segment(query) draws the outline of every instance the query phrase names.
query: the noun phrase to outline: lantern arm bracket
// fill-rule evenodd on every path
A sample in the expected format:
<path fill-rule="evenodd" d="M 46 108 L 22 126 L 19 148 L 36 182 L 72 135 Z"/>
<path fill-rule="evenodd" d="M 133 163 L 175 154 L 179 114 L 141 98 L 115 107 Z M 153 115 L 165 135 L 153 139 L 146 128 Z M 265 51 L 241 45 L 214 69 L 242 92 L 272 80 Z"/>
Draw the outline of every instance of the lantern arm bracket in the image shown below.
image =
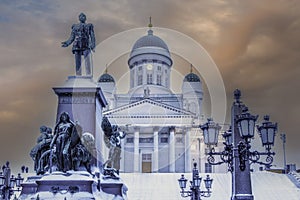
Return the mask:
<path fill-rule="evenodd" d="M 185 191 L 183 188 L 180 192 L 182 197 L 186 198 L 187 197 L 192 196 L 192 191 Z"/>
<path fill-rule="evenodd" d="M 213 155 L 209 155 L 207 159 L 208 163 L 211 165 L 220 165 L 224 163 L 226 162 L 222 161 L 216 162 L 216 161 Z"/>
<path fill-rule="evenodd" d="M 212 192 L 212 191 L 208 189 L 207 191 L 200 191 L 200 195 L 203 197 L 210 197 Z"/>
<path fill-rule="evenodd" d="M 269 148 L 267 152 L 259 152 L 257 151 L 249 152 L 249 160 L 252 162 L 249 164 L 256 163 L 262 165 L 268 166 L 272 164 L 273 162 L 273 157 L 275 154 L 275 152 L 271 152 Z M 266 156 L 265 162 L 261 161 L 259 161 L 261 157 L 262 156 Z"/>
<path fill-rule="evenodd" d="M 232 145 L 226 145 L 224 148 L 224 150 L 220 152 L 216 152 L 213 147 L 210 151 L 206 154 L 209 155 L 207 159 L 208 163 L 212 165 L 220 165 L 224 163 L 228 163 L 229 166 L 231 166 L 233 159 L 233 149 Z M 221 161 L 217 162 L 216 161 L 214 156 L 218 156 L 216 155 L 220 156 Z M 231 171 L 231 167 L 229 167 L 229 171 Z"/>
<path fill-rule="evenodd" d="M 180 192 L 182 197 L 187 198 L 185 197 L 189 197 L 193 195 L 193 191 L 192 190 L 196 190 L 198 189 L 193 189 L 191 186 L 191 190 L 188 191 L 185 191 L 183 188 Z M 207 189 L 207 191 L 201 191 L 199 188 L 198 190 L 199 194 L 203 197 L 210 197 L 212 192 L 211 190 Z"/>

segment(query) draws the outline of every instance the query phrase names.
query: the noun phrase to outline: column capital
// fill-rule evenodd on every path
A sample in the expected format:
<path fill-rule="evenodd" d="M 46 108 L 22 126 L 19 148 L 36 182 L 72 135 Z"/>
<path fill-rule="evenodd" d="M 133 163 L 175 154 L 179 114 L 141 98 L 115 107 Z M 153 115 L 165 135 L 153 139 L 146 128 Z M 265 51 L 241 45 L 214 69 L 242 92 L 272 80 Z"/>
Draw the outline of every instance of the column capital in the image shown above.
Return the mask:
<path fill-rule="evenodd" d="M 184 132 L 187 133 L 185 132 L 190 132 L 192 127 L 186 127 L 188 126 L 181 128 L 183 129 L 183 133 Z"/>
<path fill-rule="evenodd" d="M 154 127 L 153 128 L 153 132 L 158 132 L 160 127 L 156 126 Z"/>
<path fill-rule="evenodd" d="M 134 132 L 139 132 L 140 131 L 140 127 L 136 126 L 134 128 L 133 126 Z"/>
<path fill-rule="evenodd" d="M 173 126 L 169 126 L 169 130 L 171 133 L 171 131 L 175 132 L 175 128 L 177 127 Z"/>

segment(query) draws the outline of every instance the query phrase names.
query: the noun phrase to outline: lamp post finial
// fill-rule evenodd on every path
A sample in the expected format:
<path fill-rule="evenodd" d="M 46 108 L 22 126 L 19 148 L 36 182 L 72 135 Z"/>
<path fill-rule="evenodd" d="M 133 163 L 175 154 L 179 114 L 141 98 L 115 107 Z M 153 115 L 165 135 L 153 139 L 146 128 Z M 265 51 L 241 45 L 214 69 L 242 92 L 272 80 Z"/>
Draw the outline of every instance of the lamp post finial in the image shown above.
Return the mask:
<path fill-rule="evenodd" d="M 237 88 L 234 92 L 234 98 L 236 101 L 240 100 L 241 96 L 241 91 L 238 89 Z"/>

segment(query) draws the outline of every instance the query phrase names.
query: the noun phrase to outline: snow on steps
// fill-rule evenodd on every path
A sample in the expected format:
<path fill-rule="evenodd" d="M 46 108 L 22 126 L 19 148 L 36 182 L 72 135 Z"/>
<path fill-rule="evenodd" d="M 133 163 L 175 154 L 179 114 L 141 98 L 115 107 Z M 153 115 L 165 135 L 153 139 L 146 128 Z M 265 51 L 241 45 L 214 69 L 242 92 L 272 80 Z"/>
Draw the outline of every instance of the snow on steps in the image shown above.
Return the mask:
<path fill-rule="evenodd" d="M 181 174 L 177 173 L 153 173 L 149 174 L 135 173 L 121 173 L 121 177 L 129 189 L 127 195 L 129 200 L 180 200 L 185 199 L 180 196 L 180 189 L 177 181 L 180 177 Z M 300 191 L 289 179 L 286 175 L 267 172 L 256 172 L 252 174 L 252 187 L 255 200 L 300 200 Z M 231 173 L 221 174 L 214 173 L 209 175 L 213 178 L 212 193 L 211 198 L 203 198 L 201 199 L 214 200 L 229 200 L 231 195 Z M 191 173 L 186 173 L 185 177 L 191 181 Z M 201 174 L 204 179 L 207 174 Z M 202 182 L 202 187 L 204 190 L 204 185 Z"/>

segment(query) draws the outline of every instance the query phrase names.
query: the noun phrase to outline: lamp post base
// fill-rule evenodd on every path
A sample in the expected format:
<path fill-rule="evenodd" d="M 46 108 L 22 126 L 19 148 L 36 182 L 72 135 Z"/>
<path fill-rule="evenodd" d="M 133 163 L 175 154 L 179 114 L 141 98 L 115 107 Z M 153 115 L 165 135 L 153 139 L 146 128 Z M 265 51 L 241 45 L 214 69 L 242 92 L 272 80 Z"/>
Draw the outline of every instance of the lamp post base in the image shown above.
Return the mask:
<path fill-rule="evenodd" d="M 236 194 L 232 196 L 231 199 L 232 200 L 254 200 L 254 196 L 251 194 Z"/>

